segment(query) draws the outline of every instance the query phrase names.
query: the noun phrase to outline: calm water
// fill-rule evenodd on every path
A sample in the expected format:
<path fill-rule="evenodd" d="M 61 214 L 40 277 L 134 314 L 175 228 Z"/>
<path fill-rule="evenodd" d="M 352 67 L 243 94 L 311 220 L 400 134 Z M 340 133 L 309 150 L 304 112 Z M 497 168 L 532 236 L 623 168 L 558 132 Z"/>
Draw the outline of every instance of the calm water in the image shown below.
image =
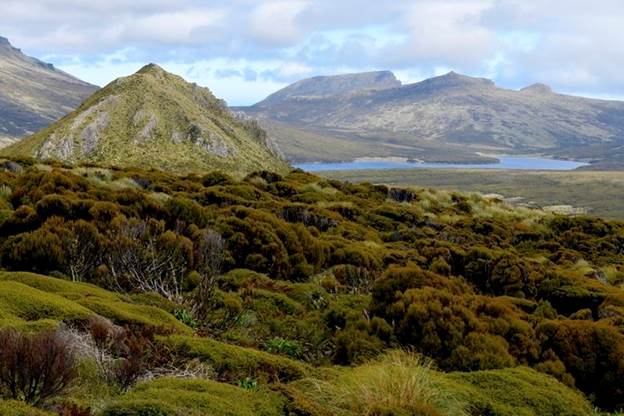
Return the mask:
<path fill-rule="evenodd" d="M 310 172 L 337 170 L 386 169 L 440 168 L 467 169 L 501 169 L 524 170 L 571 170 L 588 164 L 581 162 L 560 160 L 536 157 L 522 156 L 495 156 L 499 159 L 499 163 L 475 164 L 424 163 L 416 163 L 393 161 L 360 161 L 328 163 L 309 163 L 295 164 L 294 166 Z"/>

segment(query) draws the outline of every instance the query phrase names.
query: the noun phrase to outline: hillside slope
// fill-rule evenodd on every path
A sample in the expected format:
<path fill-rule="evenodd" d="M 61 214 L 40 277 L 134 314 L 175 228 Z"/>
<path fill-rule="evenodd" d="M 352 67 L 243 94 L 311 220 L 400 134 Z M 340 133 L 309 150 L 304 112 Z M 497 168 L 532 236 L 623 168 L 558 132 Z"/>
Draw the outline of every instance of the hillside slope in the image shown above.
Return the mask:
<path fill-rule="evenodd" d="M 565 157 L 586 157 L 597 161 L 611 158 L 612 151 L 624 143 L 624 103 L 583 98 L 557 94 L 545 85 L 536 84 L 518 91 L 499 88 L 490 80 L 452 73 L 409 85 L 387 85 L 381 89 L 355 88 L 345 92 L 338 88 L 331 94 L 332 76 L 322 82 L 299 82 L 310 87 L 303 91 L 295 84 L 244 110 L 252 116 L 361 141 L 395 147 L 392 155 L 435 161 L 442 159 L 460 158 L 478 151 L 505 153 L 538 153 L 555 154 Z M 339 78 L 343 80 L 349 76 L 343 75 Z"/>
<path fill-rule="evenodd" d="M 104 165 L 152 167 L 181 172 L 199 171 L 209 169 L 219 169 L 234 173 L 243 173 L 261 169 L 280 171 L 287 168 L 287 164 L 281 157 L 278 150 L 255 123 L 237 120 L 223 102 L 215 98 L 209 90 L 187 82 L 155 65 L 149 64 L 133 75 L 115 80 L 89 98 L 75 111 L 49 127 L 0 151 L 5 155 L 36 158 L 43 160 L 57 160 L 69 163 L 91 162 Z"/>
<path fill-rule="evenodd" d="M 96 91 L 98 87 L 79 80 L 66 73 L 55 68 L 51 65 L 25 55 L 18 49 L 14 48 L 6 38 L 0 37 L 0 144 L 9 143 L 20 137 L 33 133 L 47 126 L 78 107 L 82 101 Z"/>

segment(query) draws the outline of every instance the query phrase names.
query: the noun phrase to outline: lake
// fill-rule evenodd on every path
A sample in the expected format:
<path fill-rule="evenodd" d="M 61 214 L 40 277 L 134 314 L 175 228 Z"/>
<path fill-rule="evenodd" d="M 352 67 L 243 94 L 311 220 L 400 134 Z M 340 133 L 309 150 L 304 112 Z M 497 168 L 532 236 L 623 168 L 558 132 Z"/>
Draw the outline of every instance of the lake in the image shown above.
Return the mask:
<path fill-rule="evenodd" d="M 583 162 L 553 159 L 539 157 L 523 156 L 494 156 L 500 161 L 496 163 L 471 164 L 437 163 L 428 163 L 412 162 L 393 160 L 358 160 L 350 162 L 338 162 L 324 163 L 325 162 L 293 164 L 296 167 L 311 172 L 345 170 L 364 170 L 387 169 L 441 168 L 448 169 L 499 169 L 522 170 L 572 170 L 588 164 Z"/>

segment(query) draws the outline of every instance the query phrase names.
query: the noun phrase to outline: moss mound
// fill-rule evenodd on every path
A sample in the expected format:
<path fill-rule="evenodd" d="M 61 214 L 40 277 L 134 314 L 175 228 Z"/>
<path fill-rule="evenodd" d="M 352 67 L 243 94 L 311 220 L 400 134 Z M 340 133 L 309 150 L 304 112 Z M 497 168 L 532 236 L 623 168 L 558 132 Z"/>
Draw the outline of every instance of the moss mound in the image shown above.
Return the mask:
<path fill-rule="evenodd" d="M 69 281 L 31 273 L 0 272 L 0 323 L 4 326 L 14 326 L 31 330 L 56 326 L 61 321 L 80 320 L 96 313 L 121 325 L 134 324 L 165 328 L 188 334 L 191 330 L 169 313 L 157 307 L 133 303 L 129 297 L 111 292 L 90 284 Z"/>
<path fill-rule="evenodd" d="M 277 394 L 267 391 L 250 391 L 234 386 L 210 381 L 167 379 L 160 379 L 155 381 L 139 384 L 133 390 L 110 405 L 102 412 L 101 416 L 176 416 L 182 414 L 192 416 L 212 415 L 217 416 L 278 416 L 283 415 L 284 400 Z"/>

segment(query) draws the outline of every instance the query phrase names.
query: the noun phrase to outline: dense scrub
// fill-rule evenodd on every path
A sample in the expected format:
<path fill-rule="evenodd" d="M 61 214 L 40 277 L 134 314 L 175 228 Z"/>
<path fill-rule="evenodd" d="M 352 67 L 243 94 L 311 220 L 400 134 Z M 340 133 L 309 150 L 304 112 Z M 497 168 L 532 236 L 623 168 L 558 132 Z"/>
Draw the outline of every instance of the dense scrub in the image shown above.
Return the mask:
<path fill-rule="evenodd" d="M 530 390 L 527 380 L 545 374 L 557 389 L 579 389 L 597 406 L 612 410 L 624 406 L 624 268 L 624 225 L 591 217 L 561 217 L 528 210 L 519 210 L 473 195 L 434 191 L 417 191 L 326 180 L 296 170 L 285 176 L 267 172 L 253 173 L 240 182 L 222 174 L 180 177 L 152 171 L 33 165 L 23 160 L 20 167 L 0 172 L 0 265 L 9 272 L 0 273 L 0 323 L 28 331 L 86 322 L 96 313 L 121 328 L 160 328 L 146 342 L 183 367 L 198 362 L 211 368 L 211 380 L 253 390 L 281 383 L 303 383 L 322 364 L 363 364 L 391 349 L 406 348 L 434 360 L 442 371 L 462 371 L 447 379 L 464 383 L 460 389 L 473 399 L 486 398 L 489 377 Z M 106 410 L 109 415 L 141 414 L 131 410 L 120 410 L 130 402 L 150 402 L 165 409 L 160 414 L 176 411 L 176 403 L 153 403 L 155 389 L 165 389 L 166 381 L 141 385 Z M 216 391 L 236 395 L 229 387 L 189 384 L 196 387 L 198 407 Z M 503 416 L 509 403 L 485 404 L 482 411 Z M 269 402 L 288 409 L 296 392 L 290 391 Z M 251 396 L 242 415 L 267 404 Z M 54 279 L 11 271 L 28 271 L 59 277 Z M 540 403 L 543 391 L 535 384 L 535 403 Z M 395 409 L 393 414 L 415 414 L 409 409 Z M 171 381 L 171 397 L 181 388 Z M 162 374 L 162 369 L 150 369 L 150 374 Z M 527 409 L 526 414 L 549 414 Z"/>

